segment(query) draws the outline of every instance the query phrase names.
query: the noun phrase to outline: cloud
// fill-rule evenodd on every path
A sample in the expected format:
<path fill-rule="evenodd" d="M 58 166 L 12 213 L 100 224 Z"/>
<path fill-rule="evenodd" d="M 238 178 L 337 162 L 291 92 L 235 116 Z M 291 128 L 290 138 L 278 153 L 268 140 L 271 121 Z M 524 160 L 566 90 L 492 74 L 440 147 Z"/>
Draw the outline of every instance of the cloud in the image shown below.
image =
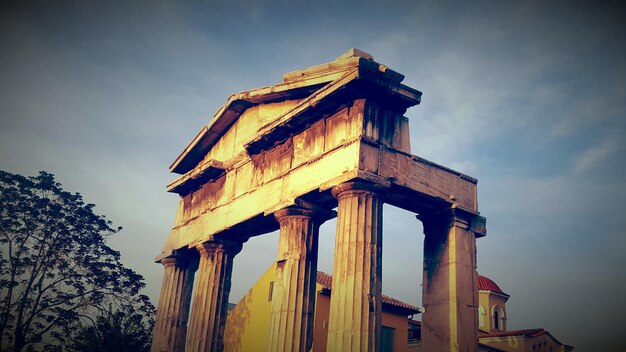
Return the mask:
<path fill-rule="evenodd" d="M 621 38 L 624 24 L 606 5 L 534 2 L 511 4 L 482 3 L 462 4 L 429 1 L 417 3 L 331 4 L 323 7 L 295 3 L 248 8 L 246 4 L 185 4 L 162 2 L 150 7 L 140 3 L 41 7 L 0 22 L 0 64 L 0 166 L 30 175 L 43 167 L 54 172 L 67 189 L 80 191 L 104 213 L 126 228 L 119 238 L 111 241 L 132 267 L 148 277 L 148 292 L 156 303 L 162 269 L 151 262 L 170 228 L 178 200 L 164 191 L 164 186 L 172 177 L 166 167 L 231 93 L 279 82 L 281 73 L 332 60 L 350 47 L 358 47 L 406 76 L 405 83 L 424 92 L 422 104 L 406 112 L 410 120 L 413 153 L 479 178 L 479 209 L 487 217 L 489 236 L 479 240 L 479 270 L 503 285 L 512 296 L 510 315 L 520 329 L 547 322 L 549 329 L 565 319 L 580 322 L 573 309 L 585 301 L 593 311 L 606 312 L 605 306 L 589 297 L 602 297 L 604 302 L 619 301 L 623 288 L 613 282 L 622 277 L 625 225 L 621 204 L 626 195 L 624 161 L 626 121 L 626 44 Z M 412 214 L 385 207 L 384 282 L 386 292 L 415 305 L 421 268 L 421 228 Z M 277 235 L 269 235 L 251 239 L 236 260 L 233 284 L 233 301 L 242 295 L 275 258 Z M 334 222 L 322 226 L 320 269 L 332 272 Z M 590 332 L 569 326 L 555 333 L 560 340 L 577 345 L 576 337 Z M 599 296 L 590 288 L 616 287 Z M 606 332 L 608 324 L 587 329 Z M 568 299 L 558 298 L 566 287 Z"/>
<path fill-rule="evenodd" d="M 614 139 L 607 139 L 587 149 L 577 157 L 573 168 L 575 173 L 583 173 L 591 170 L 609 158 L 619 147 L 619 142 Z"/>

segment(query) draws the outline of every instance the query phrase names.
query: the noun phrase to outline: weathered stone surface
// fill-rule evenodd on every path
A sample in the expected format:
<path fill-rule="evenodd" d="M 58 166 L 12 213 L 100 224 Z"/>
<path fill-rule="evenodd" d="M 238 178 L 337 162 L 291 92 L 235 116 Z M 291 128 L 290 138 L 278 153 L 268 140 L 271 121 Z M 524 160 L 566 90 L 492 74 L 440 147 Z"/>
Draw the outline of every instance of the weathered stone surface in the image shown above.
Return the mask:
<path fill-rule="evenodd" d="M 345 177 L 362 178 L 362 171 L 380 177 L 381 181 L 396 185 L 389 198 L 391 204 L 413 211 L 418 211 L 425 205 L 420 196 L 437 199 L 443 203 L 449 203 L 451 194 L 458 205 L 472 210 L 476 209 L 476 181 L 461 174 L 409 154 L 395 147 L 408 149 L 408 138 L 402 137 L 405 124 L 403 116 L 380 113 L 381 118 L 364 118 L 366 111 L 374 110 L 362 100 L 357 100 L 351 107 L 343 109 L 315 123 L 308 129 L 290 138 L 268 151 L 252 156 L 245 156 L 227 168 L 226 173 L 214 180 L 205 183 L 198 189 L 184 195 L 175 224 L 161 256 L 167 256 L 169 252 L 201 241 L 203 236 L 219 234 L 235 225 L 265 214 L 271 214 L 278 209 L 291 205 L 296 198 L 314 191 L 328 189 L 343 182 L 350 181 Z M 385 119 L 394 119 L 397 128 L 375 128 L 371 125 L 384 125 Z M 368 135 L 381 141 L 371 139 Z"/>
<path fill-rule="evenodd" d="M 193 284 L 194 274 L 198 266 L 198 262 L 197 258 L 186 255 L 180 255 L 162 259 L 161 263 L 164 267 L 164 271 L 163 282 L 159 300 L 159 307 L 156 318 L 153 334 L 152 352 L 181 352 L 185 351 L 185 342 L 187 327 L 187 320 L 189 312 L 189 306 Z"/>
<path fill-rule="evenodd" d="M 275 216 L 280 224 L 280 235 L 276 271 L 271 306 L 268 350 L 278 352 L 301 351 L 310 351 L 313 338 L 313 323 L 316 293 L 315 288 L 317 269 L 318 243 L 319 227 L 324 220 L 328 218 L 329 212 L 321 213 L 314 210 L 298 207 L 290 207 L 276 211 Z"/>
<path fill-rule="evenodd" d="M 333 293 L 331 297 L 327 346 L 327 351 L 377 351 L 381 331 L 382 249 L 382 195 L 384 188 L 378 185 L 367 183 L 345 183 L 334 188 L 333 192 L 338 201 L 337 231 L 335 245 L 333 276 Z"/>
<path fill-rule="evenodd" d="M 387 203 L 420 214 L 426 227 L 425 256 L 424 303 L 427 308 L 423 333 L 426 350 L 475 350 L 475 322 L 475 238 L 486 235 L 485 219 L 478 215 L 476 179 L 410 154 L 409 125 L 404 111 L 420 102 L 422 93 L 401 83 L 404 76 L 375 61 L 372 56 L 357 49 L 351 49 L 335 61 L 284 74 L 282 83 L 232 95 L 207 126 L 202 129 L 170 167 L 171 171 L 182 175 L 168 186 L 168 190 L 181 196 L 173 228 L 157 260 L 161 261 L 182 251 L 197 248 L 201 253 L 186 348 L 192 351 L 220 350 L 233 256 L 245 239 L 281 228 L 278 277 L 281 282 L 275 293 L 280 299 L 274 303 L 270 336 L 272 350 L 305 350 L 309 349 L 311 278 L 315 263 L 317 220 L 289 212 L 308 202 L 324 212 L 339 205 L 334 274 L 335 280 L 328 343 L 329 351 L 376 350 L 380 331 L 380 281 L 382 189 Z M 188 277 L 168 274 L 164 277 L 163 296 L 158 311 L 171 318 L 161 318 L 156 327 L 169 337 L 155 335 L 156 348 L 178 349 L 185 329 L 175 327 L 184 321 L 179 316 L 189 302 L 188 295 L 175 291 L 191 285 Z M 180 308 L 168 308 L 175 300 Z"/>
<path fill-rule="evenodd" d="M 423 214 L 419 217 L 423 223 L 425 236 L 424 249 L 423 304 L 425 310 L 422 315 L 422 338 L 424 351 L 475 351 L 477 347 L 477 319 L 478 291 L 476 285 L 478 278 L 476 267 L 476 235 L 469 226 L 477 215 L 455 208 L 433 214 Z"/>
<path fill-rule="evenodd" d="M 198 271 L 197 275 L 198 279 L 193 289 L 193 305 L 189 321 L 189 329 L 186 342 L 186 351 L 193 352 L 223 351 L 223 339 L 231 282 L 232 267 L 234 256 L 242 249 L 242 244 L 234 241 L 213 238 L 196 246 L 200 255 Z"/>

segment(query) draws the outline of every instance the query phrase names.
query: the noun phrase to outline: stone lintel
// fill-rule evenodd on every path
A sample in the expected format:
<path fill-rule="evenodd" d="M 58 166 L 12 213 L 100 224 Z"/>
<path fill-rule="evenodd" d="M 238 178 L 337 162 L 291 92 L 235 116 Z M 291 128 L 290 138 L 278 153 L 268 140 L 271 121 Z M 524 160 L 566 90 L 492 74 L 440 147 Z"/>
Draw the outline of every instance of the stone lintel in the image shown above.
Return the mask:
<path fill-rule="evenodd" d="M 479 181 L 475 178 L 440 164 L 431 161 L 421 157 L 409 153 L 404 151 L 386 146 L 380 143 L 369 137 L 365 136 L 361 136 L 360 140 L 362 144 L 368 145 L 376 149 L 380 149 L 382 152 L 391 153 L 410 158 L 413 161 L 417 162 L 421 164 L 435 168 L 445 172 L 453 174 L 457 176 L 461 179 L 476 185 Z M 390 176 L 394 179 L 396 177 Z"/>
<path fill-rule="evenodd" d="M 332 206 L 330 191 L 334 186 L 351 181 L 367 181 L 387 187 L 385 202 L 416 213 L 433 213 L 439 209 L 454 208 L 479 215 L 476 209 L 476 187 L 475 180 L 455 171 L 410 154 L 391 148 L 385 147 L 365 137 L 361 136 L 334 149 L 328 150 L 309 162 L 285 169 L 284 174 L 276 174 L 276 178 L 258 186 L 253 192 L 244 193 L 237 197 L 210 204 L 215 207 L 198 212 L 200 216 L 176 223 L 172 232 L 171 247 L 164 248 L 162 253 L 156 260 L 171 255 L 171 250 L 194 245 L 205 238 L 194 234 L 222 235 L 227 238 L 235 238 L 244 232 L 248 236 L 255 236 L 276 230 L 278 225 L 273 216 L 274 211 L 303 202 L 302 196 L 307 195 L 307 199 L 326 199 L 324 206 Z M 343 170 L 333 166 L 352 164 L 359 160 L 372 160 L 357 166 L 371 171 L 361 170 L 357 168 Z M 485 233 L 478 218 L 473 223 L 473 232 L 480 237 Z M 223 181 L 229 175 L 223 175 L 215 183 L 230 187 Z M 184 237 L 178 234 L 182 232 Z"/>
<path fill-rule="evenodd" d="M 397 149 L 386 146 L 367 137 L 361 137 L 360 163 L 359 169 L 387 180 L 392 184 L 392 192 L 389 196 L 390 203 L 407 210 L 419 213 L 423 211 L 424 204 L 428 202 L 428 208 L 435 207 L 461 207 L 473 211 L 477 211 L 477 180 L 464 174 L 425 159 Z"/>

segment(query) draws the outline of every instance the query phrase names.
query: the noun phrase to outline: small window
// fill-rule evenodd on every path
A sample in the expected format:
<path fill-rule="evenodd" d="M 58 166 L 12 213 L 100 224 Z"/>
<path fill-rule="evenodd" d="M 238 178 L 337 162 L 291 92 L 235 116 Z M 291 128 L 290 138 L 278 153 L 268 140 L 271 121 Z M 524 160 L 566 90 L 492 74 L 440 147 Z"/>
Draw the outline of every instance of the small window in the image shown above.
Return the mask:
<path fill-rule="evenodd" d="M 269 284 L 269 286 L 268 301 L 270 301 L 271 303 L 273 295 L 274 282 L 272 281 Z"/>
<path fill-rule="evenodd" d="M 494 330 L 499 330 L 499 314 L 498 310 L 495 310 L 494 313 Z"/>

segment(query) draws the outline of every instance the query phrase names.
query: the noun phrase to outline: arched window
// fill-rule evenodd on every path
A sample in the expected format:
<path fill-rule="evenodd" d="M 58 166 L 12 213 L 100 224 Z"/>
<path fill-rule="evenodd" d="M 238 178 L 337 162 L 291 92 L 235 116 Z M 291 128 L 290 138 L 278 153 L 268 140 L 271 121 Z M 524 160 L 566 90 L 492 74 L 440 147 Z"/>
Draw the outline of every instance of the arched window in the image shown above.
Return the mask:
<path fill-rule="evenodd" d="M 492 306 L 491 311 L 491 329 L 494 330 L 506 331 L 505 319 L 505 312 L 503 308 L 496 304 Z"/>

